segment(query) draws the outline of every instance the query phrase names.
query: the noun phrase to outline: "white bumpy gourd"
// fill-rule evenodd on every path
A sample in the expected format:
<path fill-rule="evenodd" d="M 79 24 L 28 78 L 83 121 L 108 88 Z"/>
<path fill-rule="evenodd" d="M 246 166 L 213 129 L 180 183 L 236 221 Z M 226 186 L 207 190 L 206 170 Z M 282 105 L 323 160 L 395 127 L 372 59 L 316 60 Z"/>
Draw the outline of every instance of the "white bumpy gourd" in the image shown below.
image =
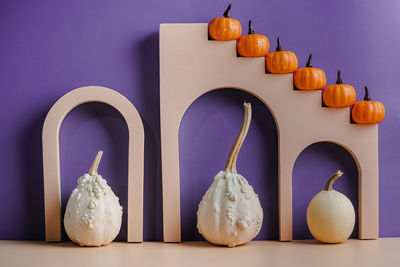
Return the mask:
<path fill-rule="evenodd" d="M 103 151 L 99 151 L 88 173 L 78 179 L 78 185 L 73 191 L 68 201 L 64 218 L 64 226 L 67 234 L 72 241 L 82 246 L 99 246 L 106 245 L 112 242 L 118 234 L 120 230 L 122 219 L 122 206 L 120 206 L 118 197 L 113 192 L 105 179 L 97 173 L 97 170 Z"/>
<path fill-rule="evenodd" d="M 260 231 L 263 219 L 263 211 L 258 196 L 254 191 L 252 187 L 243 176 L 237 173 L 236 167 L 236 163 L 239 151 L 247 134 L 250 125 L 251 117 L 251 107 L 250 103 L 244 103 L 244 107 L 245 113 L 242 127 L 229 155 L 224 171 L 221 171 L 216 175 L 212 184 L 200 202 L 197 214 L 198 220 L 197 226 L 200 233 L 207 241 L 217 245 L 225 245 L 231 247 L 247 243 L 255 237 Z"/>
<path fill-rule="evenodd" d="M 311 201 L 307 209 L 307 223 L 310 231 L 315 238 L 320 241 L 326 243 L 341 243 L 347 240 L 353 231 L 355 223 L 355 210 L 350 200 L 343 194 L 332 188 L 333 184 L 343 173 L 339 170 L 327 182 L 323 190 L 318 193 Z"/>

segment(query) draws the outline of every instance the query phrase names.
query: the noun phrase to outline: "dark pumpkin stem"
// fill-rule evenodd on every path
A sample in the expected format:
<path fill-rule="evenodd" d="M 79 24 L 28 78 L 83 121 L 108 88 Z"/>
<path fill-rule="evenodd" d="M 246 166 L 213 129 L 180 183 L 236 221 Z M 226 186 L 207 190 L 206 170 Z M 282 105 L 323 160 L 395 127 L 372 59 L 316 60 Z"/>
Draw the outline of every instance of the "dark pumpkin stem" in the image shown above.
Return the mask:
<path fill-rule="evenodd" d="M 279 52 L 277 51 L 282 51 L 281 42 L 280 44 L 280 39 L 278 36 L 277 41 L 277 46 L 276 51 Z"/>
<path fill-rule="evenodd" d="M 310 53 L 308 60 L 306 64 L 306 67 L 312 67 L 312 54 Z"/>
<path fill-rule="evenodd" d="M 370 101 L 371 100 L 369 96 L 369 92 L 367 86 L 365 86 L 365 92 L 364 101 Z"/>
<path fill-rule="evenodd" d="M 252 22 L 253 21 L 249 20 L 248 27 L 248 34 L 255 34 L 255 32 L 252 26 Z"/>
<path fill-rule="evenodd" d="M 343 84 L 343 82 L 341 76 L 341 70 L 338 70 L 337 75 L 337 79 L 336 84 Z"/>
<path fill-rule="evenodd" d="M 223 15 L 225 18 L 230 18 L 230 17 L 229 13 L 231 8 L 231 4 L 229 4 Z"/>

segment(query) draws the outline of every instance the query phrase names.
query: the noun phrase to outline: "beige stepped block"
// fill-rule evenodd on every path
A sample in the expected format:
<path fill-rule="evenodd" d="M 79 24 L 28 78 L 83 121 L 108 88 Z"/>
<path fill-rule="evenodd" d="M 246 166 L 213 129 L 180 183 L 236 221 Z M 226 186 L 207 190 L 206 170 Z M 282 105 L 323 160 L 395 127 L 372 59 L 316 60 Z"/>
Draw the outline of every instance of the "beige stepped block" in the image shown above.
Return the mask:
<path fill-rule="evenodd" d="M 293 74 L 266 74 L 264 58 L 252 58 L 236 57 L 236 41 L 208 41 L 208 24 L 188 24 L 160 24 L 160 102 L 163 198 L 163 222 L 165 242 L 181 242 L 180 211 L 180 192 L 178 131 L 184 113 L 195 100 L 207 92 L 221 88 L 235 88 L 249 93 L 260 99 L 269 109 L 275 120 L 278 132 L 279 182 L 279 223 L 280 241 L 292 241 L 292 173 L 294 162 L 303 149 L 314 143 L 324 141 L 335 143 L 345 148 L 353 157 L 357 165 L 359 177 L 359 239 L 378 239 L 378 187 L 379 183 L 378 158 L 378 125 L 362 125 L 350 123 L 349 108 L 333 108 L 321 107 L 321 91 L 305 91 L 293 90 Z"/>

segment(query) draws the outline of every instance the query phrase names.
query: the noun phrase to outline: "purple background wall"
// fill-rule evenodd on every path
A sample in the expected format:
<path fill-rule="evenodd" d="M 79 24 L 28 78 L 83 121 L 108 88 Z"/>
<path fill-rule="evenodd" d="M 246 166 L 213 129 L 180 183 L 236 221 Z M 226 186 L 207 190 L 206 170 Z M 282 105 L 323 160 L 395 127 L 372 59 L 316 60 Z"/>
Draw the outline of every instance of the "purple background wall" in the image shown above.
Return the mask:
<path fill-rule="evenodd" d="M 145 240 L 162 240 L 162 220 L 159 116 L 158 27 L 161 22 L 206 22 L 223 13 L 228 1 L 111 1 L 107 0 L 67 1 L 22 1 L 2 0 L 0 4 L 0 171 L 0 239 L 44 239 L 43 176 L 42 168 L 41 131 L 46 113 L 58 98 L 72 89 L 87 85 L 101 85 L 115 89 L 131 100 L 141 114 L 145 129 Z M 385 104 L 387 114 L 379 129 L 380 177 L 380 237 L 400 236 L 400 215 L 398 211 L 400 183 L 396 168 L 400 159 L 399 125 L 400 119 L 399 92 L 396 88 L 399 74 L 400 18 L 397 14 L 400 7 L 399 1 L 358 1 L 354 0 L 326 1 L 311 0 L 307 1 L 272 0 L 268 1 L 233 1 L 232 15 L 244 25 L 253 18 L 256 31 L 268 35 L 274 49 L 276 37 L 281 37 L 284 48 L 295 51 L 302 66 L 309 52 L 314 52 L 314 65 L 325 69 L 329 83 L 334 83 L 337 69 L 342 68 L 344 81 L 355 86 L 359 101 L 362 97 L 362 87 L 366 84 L 371 88 L 371 97 Z M 180 132 L 182 212 L 182 235 L 184 240 L 201 239 L 195 228 L 197 204 L 219 170 L 223 168 L 227 154 L 240 126 L 242 115 L 241 102 L 246 99 L 252 101 L 254 109 L 252 126 L 239 158 L 238 168 L 260 194 L 265 216 L 263 229 L 258 238 L 277 239 L 277 193 L 276 128 L 270 113 L 257 99 L 245 93 L 229 89 L 223 89 L 206 94 L 193 103 L 182 121 Z M 65 119 L 60 132 L 61 152 L 62 200 L 64 206 L 79 176 L 87 171 L 98 149 L 103 148 L 105 152 L 100 169 L 126 208 L 127 192 L 127 129 L 121 116 L 114 109 L 102 104 L 85 104 L 73 110 Z M 346 174 L 335 187 L 348 195 L 357 207 L 357 170 L 351 157 L 344 149 L 329 143 L 319 143 L 305 149 L 296 162 L 293 174 L 294 238 L 310 238 L 305 221 L 306 206 L 314 194 L 319 191 L 330 174 L 340 167 Z M 118 240 L 124 240 L 126 235 L 126 213 L 123 226 Z"/>

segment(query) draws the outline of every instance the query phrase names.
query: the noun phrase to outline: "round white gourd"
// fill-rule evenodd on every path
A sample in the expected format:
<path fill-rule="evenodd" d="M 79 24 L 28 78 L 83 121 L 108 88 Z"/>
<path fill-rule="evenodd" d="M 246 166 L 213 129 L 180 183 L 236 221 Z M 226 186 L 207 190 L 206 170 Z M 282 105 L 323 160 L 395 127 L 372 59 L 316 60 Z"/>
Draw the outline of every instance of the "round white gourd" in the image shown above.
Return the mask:
<path fill-rule="evenodd" d="M 312 235 L 321 242 L 326 243 L 341 243 L 347 240 L 353 231 L 355 223 L 355 213 L 354 208 L 351 202 L 344 194 L 332 189 L 333 182 L 344 174 L 340 171 L 337 171 L 327 182 L 323 190 L 316 195 L 311 201 L 308 206 L 307 213 L 307 224 Z"/>
<path fill-rule="evenodd" d="M 64 217 L 64 226 L 67 234 L 72 241 L 82 246 L 99 246 L 106 245 L 112 242 L 118 234 L 120 230 L 122 219 L 122 207 L 119 203 L 119 199 L 113 192 L 105 179 L 97 173 L 97 170 L 103 151 L 99 151 L 91 167 L 89 172 L 78 179 L 78 185 L 73 191 L 68 201 Z"/>
<path fill-rule="evenodd" d="M 197 226 L 200 233 L 207 241 L 217 245 L 225 245 L 231 247 L 247 243 L 255 237 L 260 231 L 263 219 L 263 211 L 258 196 L 254 191 L 252 187 L 243 176 L 237 173 L 236 168 L 236 163 L 238 154 L 248 131 L 251 119 L 251 107 L 250 103 L 244 103 L 245 114 L 243 124 L 239 134 L 230 152 L 224 171 L 221 171 L 216 175 L 212 184 L 200 202 L 197 214 L 198 220 Z"/>

